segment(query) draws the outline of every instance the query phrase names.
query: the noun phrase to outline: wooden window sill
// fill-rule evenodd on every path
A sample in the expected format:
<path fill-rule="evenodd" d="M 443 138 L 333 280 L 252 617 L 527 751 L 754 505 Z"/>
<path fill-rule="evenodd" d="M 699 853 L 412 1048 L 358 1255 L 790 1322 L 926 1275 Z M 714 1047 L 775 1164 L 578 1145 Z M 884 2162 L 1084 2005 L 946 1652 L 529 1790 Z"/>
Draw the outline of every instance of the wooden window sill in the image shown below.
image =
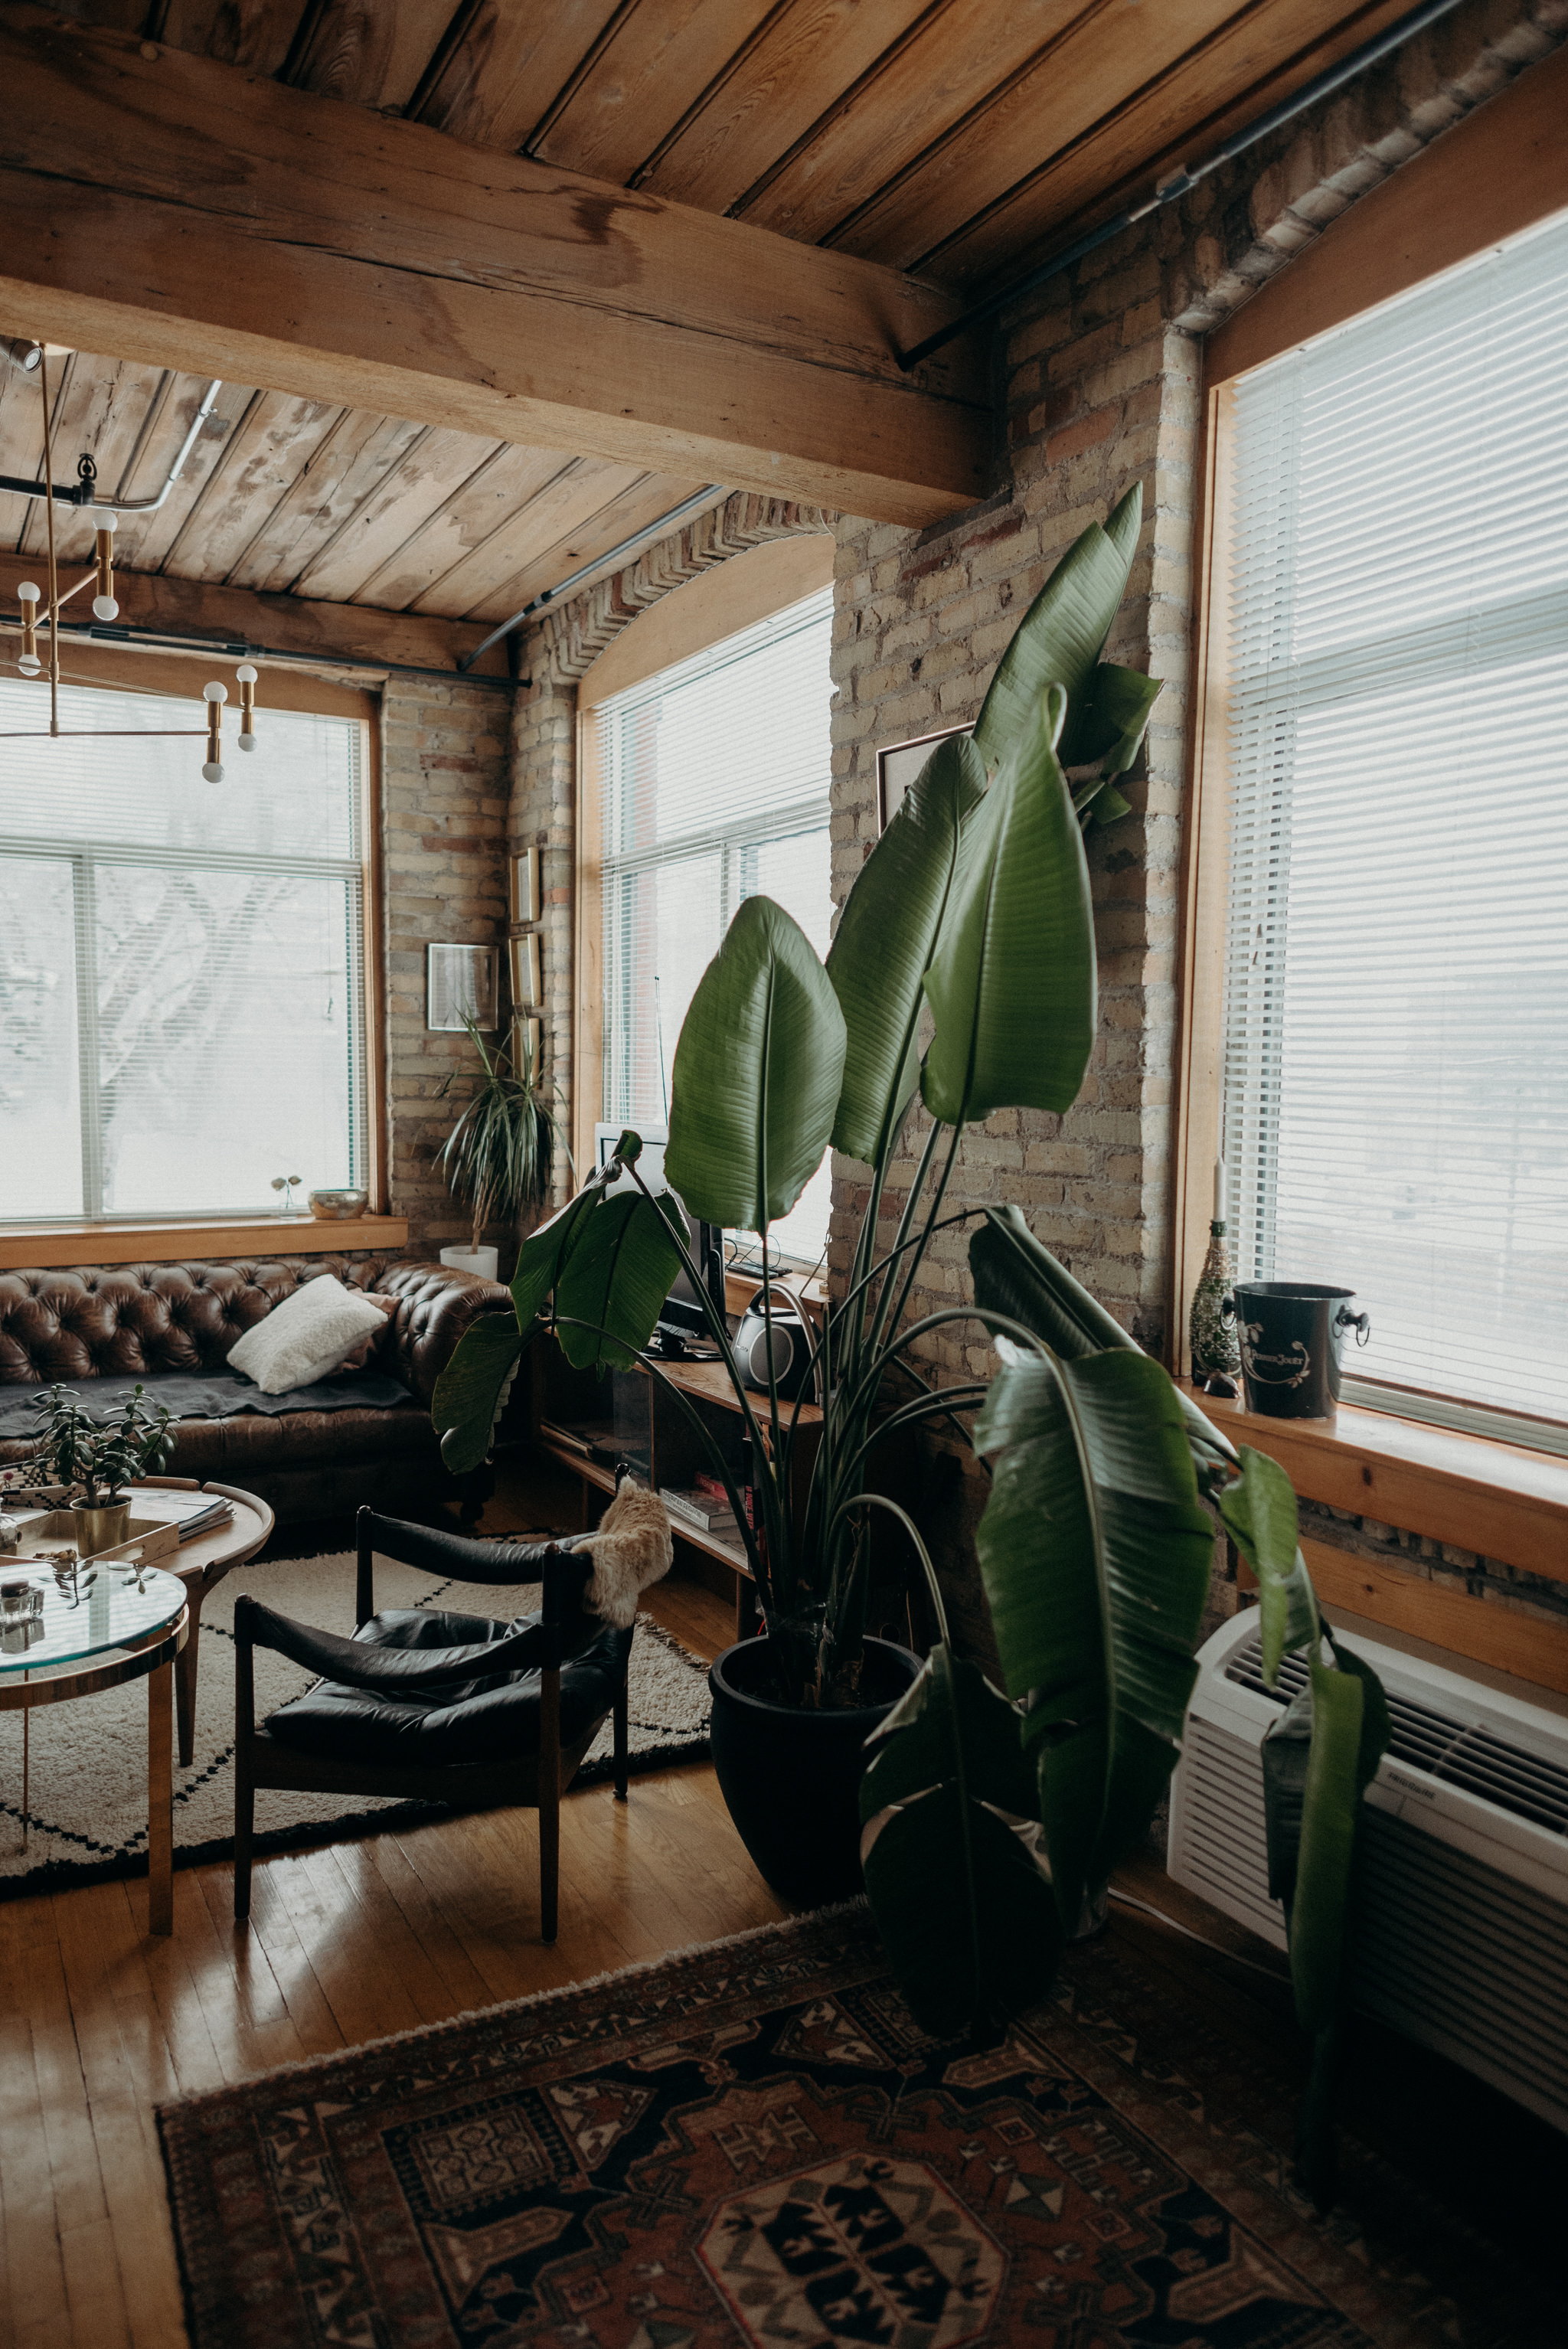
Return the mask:
<path fill-rule="evenodd" d="M 0 1269 L 181 1262 L 189 1260 L 328 1254 L 370 1249 L 393 1253 L 407 1246 L 407 1221 L 403 1217 L 374 1216 L 330 1222 L 305 1216 L 264 1216 L 138 1224 L 132 1222 L 12 1228 L 0 1233 Z"/>
<path fill-rule="evenodd" d="M 1534 1575 L 1568 1582 L 1568 1460 L 1346 1404 L 1333 1420 L 1285 1421 L 1249 1413 L 1241 1402 L 1211 1398 L 1184 1380 L 1182 1389 L 1237 1446 L 1244 1444 L 1279 1462 L 1302 1498 L 1399 1528 Z M 1436 1561 L 1441 1579 L 1428 1578 L 1424 1561 L 1390 1550 L 1387 1565 L 1307 1537 L 1303 1552 L 1324 1604 L 1540 1687 L 1568 1692 L 1568 1627 L 1456 1586 L 1459 1569 Z"/>

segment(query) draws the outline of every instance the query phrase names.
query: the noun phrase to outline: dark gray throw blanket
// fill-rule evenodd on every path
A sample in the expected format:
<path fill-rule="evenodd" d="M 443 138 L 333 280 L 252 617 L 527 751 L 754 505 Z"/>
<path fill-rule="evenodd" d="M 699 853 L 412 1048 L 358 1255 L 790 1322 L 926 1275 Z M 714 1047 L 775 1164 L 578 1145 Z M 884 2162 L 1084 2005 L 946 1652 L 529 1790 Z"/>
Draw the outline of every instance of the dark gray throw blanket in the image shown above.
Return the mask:
<path fill-rule="evenodd" d="M 380 1372 L 364 1371 L 334 1376 L 282 1394 L 268 1394 L 242 1374 L 228 1372 L 150 1373 L 140 1380 L 150 1402 L 168 1408 L 173 1419 L 222 1418 L 249 1412 L 275 1417 L 303 1411 L 331 1412 L 355 1408 L 387 1409 L 410 1400 L 409 1391 L 396 1380 Z M 0 1384 L 0 1440 L 29 1437 L 37 1431 L 38 1416 L 30 1405 L 44 1390 L 40 1385 Z M 59 1381 L 74 1389 L 96 1420 L 124 1401 L 138 1381 L 134 1374 L 115 1374 L 87 1380 Z"/>

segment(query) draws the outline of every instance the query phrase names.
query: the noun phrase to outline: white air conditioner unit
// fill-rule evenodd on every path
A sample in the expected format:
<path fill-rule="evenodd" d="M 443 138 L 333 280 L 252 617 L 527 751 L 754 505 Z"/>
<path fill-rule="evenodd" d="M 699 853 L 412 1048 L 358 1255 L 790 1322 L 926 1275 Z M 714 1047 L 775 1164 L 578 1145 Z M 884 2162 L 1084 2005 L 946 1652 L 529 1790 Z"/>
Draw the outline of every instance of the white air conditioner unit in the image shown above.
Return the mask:
<path fill-rule="evenodd" d="M 1355 2004 L 1470 2069 L 1561 2129 L 1568 2130 L 1568 1721 L 1356 1634 L 1349 1642 L 1380 1675 L 1394 1723 L 1391 1746 L 1366 1798 L 1364 1889 L 1353 1971 Z M 1304 1658 L 1286 1660 L 1276 1697 L 1264 1684 L 1256 1609 L 1245 1609 L 1205 1643 L 1172 1789 L 1168 1867 L 1173 1878 L 1283 1950 L 1286 1943 L 1283 1908 L 1267 1894 L 1261 1744 L 1265 1731 L 1306 1677 Z"/>

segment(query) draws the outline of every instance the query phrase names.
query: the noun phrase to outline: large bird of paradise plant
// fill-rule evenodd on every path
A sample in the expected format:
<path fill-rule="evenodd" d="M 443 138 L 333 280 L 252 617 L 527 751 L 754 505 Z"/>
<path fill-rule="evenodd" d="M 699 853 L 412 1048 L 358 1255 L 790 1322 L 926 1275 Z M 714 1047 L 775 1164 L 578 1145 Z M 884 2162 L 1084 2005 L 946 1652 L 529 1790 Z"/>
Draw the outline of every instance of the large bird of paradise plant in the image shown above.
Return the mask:
<path fill-rule="evenodd" d="M 1314 1723 L 1305 1778 L 1278 1771 L 1282 1869 L 1294 1892 L 1296 1943 L 1340 1948 L 1350 1843 L 1324 1837 L 1323 1819 L 1351 1822 L 1372 1737 L 1341 1684 L 1367 1682 L 1326 1653 L 1294 1537 L 1294 1498 L 1256 1458 L 1241 1457 L 1008 1211 L 944 1211 L 965 1130 L 1006 1108 L 1066 1112 L 1079 1092 L 1096 1030 L 1096 964 L 1084 826 L 1127 812 L 1114 782 L 1137 756 L 1159 683 L 1102 657 L 1138 540 L 1142 500 L 1136 488 L 1058 564 L 1003 656 L 972 734 L 940 743 L 855 880 L 825 963 L 785 910 L 763 896 L 744 901 L 691 1001 L 674 1059 L 665 1190 L 644 1183 L 634 1132 L 602 1172 L 523 1244 L 512 1286 L 515 1314 L 474 1324 L 437 1385 L 433 1413 L 451 1469 L 477 1466 L 523 1348 L 542 1325 L 578 1367 L 645 1365 L 690 1423 L 730 1493 L 765 1613 L 779 1702 L 830 1709 L 858 1697 L 867 1574 L 868 1469 L 878 1445 L 898 1430 L 980 1415 L 972 1440 L 995 1471 L 978 1548 L 1006 1685 L 996 1692 L 945 1637 L 886 1726 L 863 1784 L 867 1888 L 914 2011 L 935 2029 L 995 2019 L 1044 1989 L 1064 1937 L 1145 1824 L 1178 1755 L 1218 1507 L 1261 1577 L 1270 1671 L 1285 1645 L 1312 1642 Z M 696 1408 L 645 1349 L 678 1268 L 702 1297 L 685 1215 L 761 1233 L 789 1212 L 830 1144 L 871 1168 L 850 1268 L 815 1341 L 820 1435 L 778 1397 L 748 1390 L 717 1309 L 708 1317 L 753 1448 L 755 1526 Z M 975 1298 L 909 1318 L 923 1257 L 937 1232 L 979 1218 L 970 1251 Z M 946 1325 L 977 1320 L 1004 1354 L 997 1379 L 934 1380 L 921 1343 Z M 882 1232 L 889 1179 L 917 1092 L 931 1122 L 890 1238 Z M 916 1529 L 896 1510 L 919 1553 L 941 1624 L 941 1596 Z"/>

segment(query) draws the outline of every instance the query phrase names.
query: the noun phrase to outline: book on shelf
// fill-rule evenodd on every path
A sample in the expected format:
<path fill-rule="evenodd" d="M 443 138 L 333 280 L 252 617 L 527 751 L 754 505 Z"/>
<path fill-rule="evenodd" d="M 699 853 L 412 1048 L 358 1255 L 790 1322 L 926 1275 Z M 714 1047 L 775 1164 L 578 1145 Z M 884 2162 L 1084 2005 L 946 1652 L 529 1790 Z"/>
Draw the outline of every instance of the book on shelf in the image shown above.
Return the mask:
<path fill-rule="evenodd" d="M 739 1537 L 736 1518 L 726 1499 L 721 1505 L 704 1491 L 667 1487 L 661 1488 L 661 1496 L 671 1517 L 678 1524 L 693 1526 L 715 1538 L 738 1541 Z"/>

